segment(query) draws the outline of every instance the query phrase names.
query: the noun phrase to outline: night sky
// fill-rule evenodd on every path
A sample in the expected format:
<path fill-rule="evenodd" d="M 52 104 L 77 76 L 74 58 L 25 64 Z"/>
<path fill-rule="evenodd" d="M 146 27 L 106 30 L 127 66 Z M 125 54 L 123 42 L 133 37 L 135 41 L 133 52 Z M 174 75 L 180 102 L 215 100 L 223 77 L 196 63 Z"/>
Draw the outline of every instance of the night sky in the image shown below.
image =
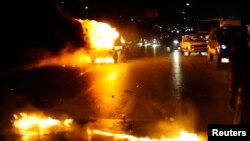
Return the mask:
<path fill-rule="evenodd" d="M 226 17 L 237 18 L 242 16 L 246 19 L 250 19 L 249 15 L 247 16 L 246 14 L 250 13 L 250 9 L 248 7 L 250 3 L 248 0 L 237 0 L 232 1 L 226 0 L 210 0 L 206 1 L 200 0 L 175 0 L 171 1 L 157 0 L 150 1 L 150 0 L 146 1 L 136 0 L 64 0 L 64 2 L 60 4 L 65 11 L 70 11 L 73 15 L 81 17 L 93 17 L 97 18 L 102 17 L 106 18 L 123 16 L 128 17 L 138 16 L 139 17 L 143 17 L 146 11 L 152 9 L 157 9 L 159 13 L 159 19 L 166 21 L 173 21 L 173 23 L 184 17 L 183 10 L 188 18 L 197 19 L 201 18 L 220 17 Z M 89 9 L 85 10 L 83 7 L 87 5 Z M 185 4 L 187 3 L 191 4 L 188 6 Z"/>
<path fill-rule="evenodd" d="M 238 18 L 242 17 L 245 21 L 249 22 L 250 18 L 250 8 L 247 7 L 250 5 L 250 0 L 239 0 L 235 1 L 221 0 L 211 0 L 207 1 L 197 0 L 175 0 L 171 1 L 155 0 L 151 1 L 131 0 L 21 0 L 11 0 L 7 2 L 1 2 L 1 13 L 3 28 L 7 37 L 7 35 L 14 39 L 21 39 L 16 42 L 21 42 L 27 40 L 26 36 L 32 39 L 33 42 L 50 42 L 53 38 L 57 38 L 57 40 L 62 40 L 59 38 L 69 38 L 62 32 L 71 32 L 69 31 L 62 31 L 66 28 L 63 26 L 74 26 L 75 23 L 71 23 L 70 18 L 73 17 L 84 19 L 91 19 L 112 21 L 126 24 L 131 18 L 140 19 L 140 20 L 147 19 L 145 20 L 152 19 L 158 21 L 162 21 L 165 23 L 185 23 L 184 16 L 188 20 L 195 20 L 203 18 L 224 17 Z M 59 32 L 66 37 L 55 37 Z M 191 4 L 188 6 L 185 4 L 187 3 Z M 12 36 L 14 32 L 16 36 Z M 44 35 L 49 35 L 45 37 Z"/>

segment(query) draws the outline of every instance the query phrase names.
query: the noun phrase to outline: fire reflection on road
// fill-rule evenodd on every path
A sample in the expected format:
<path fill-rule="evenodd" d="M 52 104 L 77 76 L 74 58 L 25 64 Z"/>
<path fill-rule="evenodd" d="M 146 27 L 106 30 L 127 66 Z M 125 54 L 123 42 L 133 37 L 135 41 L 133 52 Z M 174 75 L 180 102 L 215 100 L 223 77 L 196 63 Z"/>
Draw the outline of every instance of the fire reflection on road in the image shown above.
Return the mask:
<path fill-rule="evenodd" d="M 118 119 L 122 119 L 123 115 L 122 113 L 126 113 L 124 110 L 128 107 L 123 107 L 127 101 L 127 97 L 126 99 L 123 87 L 127 85 L 126 82 L 126 67 L 124 67 L 117 69 L 119 67 L 116 65 L 103 65 L 101 66 L 96 66 L 95 71 L 93 76 L 90 81 L 90 87 L 86 90 L 83 92 L 88 94 L 95 103 L 94 107 L 93 107 L 96 114 L 95 116 L 99 118 L 107 118 Z"/>
<path fill-rule="evenodd" d="M 175 50 L 173 53 L 173 68 L 172 66 L 173 70 L 173 77 L 174 93 L 174 97 L 177 99 L 181 99 L 181 91 L 182 81 L 182 77 L 181 75 L 182 73 L 180 61 L 181 61 L 180 58 L 180 54 L 178 50 Z"/>

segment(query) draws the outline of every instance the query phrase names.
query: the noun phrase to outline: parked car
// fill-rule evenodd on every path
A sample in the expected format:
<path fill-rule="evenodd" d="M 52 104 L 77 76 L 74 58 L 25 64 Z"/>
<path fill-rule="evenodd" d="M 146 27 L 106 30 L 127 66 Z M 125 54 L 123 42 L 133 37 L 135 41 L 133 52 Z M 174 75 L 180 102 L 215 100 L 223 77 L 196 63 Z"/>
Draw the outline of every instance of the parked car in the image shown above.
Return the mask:
<path fill-rule="evenodd" d="M 187 52 L 189 56 L 190 56 L 192 52 L 206 52 L 207 50 L 207 44 L 205 36 L 204 36 L 201 34 L 196 33 L 194 34 L 187 34 L 182 36 L 182 39 L 180 43 L 180 46 L 182 54 L 185 54 L 183 53 Z"/>

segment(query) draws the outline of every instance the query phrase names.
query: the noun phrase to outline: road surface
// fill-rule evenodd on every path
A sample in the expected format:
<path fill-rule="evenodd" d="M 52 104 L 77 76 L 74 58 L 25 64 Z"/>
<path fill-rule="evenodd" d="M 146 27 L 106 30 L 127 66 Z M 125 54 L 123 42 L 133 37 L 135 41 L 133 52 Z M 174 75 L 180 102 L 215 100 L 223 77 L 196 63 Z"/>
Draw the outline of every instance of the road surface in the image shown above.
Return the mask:
<path fill-rule="evenodd" d="M 205 55 L 195 54 L 191 54 L 191 56 L 182 56 L 178 50 L 161 55 L 152 55 L 145 57 L 131 59 L 115 64 L 94 65 L 90 64 L 86 64 L 80 67 L 64 66 L 47 66 L 25 70 L 18 69 L 9 73 L 2 73 L 0 82 L 1 86 L 0 90 L 1 94 L 1 110 L 2 118 L 0 126 L 3 131 L 0 137 L 5 138 L 11 134 L 13 114 L 21 112 L 35 112 L 39 111 L 56 118 L 63 117 L 68 117 L 72 118 L 77 126 L 77 136 L 82 139 L 86 139 L 87 133 L 85 132 L 87 128 L 119 133 L 124 133 L 140 137 L 148 136 L 158 138 L 163 135 L 168 135 L 181 129 L 199 133 L 206 133 L 208 124 L 228 124 L 232 123 L 232 112 L 227 108 L 230 80 L 229 81 L 228 64 L 223 64 L 219 66 L 214 62 L 208 63 Z"/>

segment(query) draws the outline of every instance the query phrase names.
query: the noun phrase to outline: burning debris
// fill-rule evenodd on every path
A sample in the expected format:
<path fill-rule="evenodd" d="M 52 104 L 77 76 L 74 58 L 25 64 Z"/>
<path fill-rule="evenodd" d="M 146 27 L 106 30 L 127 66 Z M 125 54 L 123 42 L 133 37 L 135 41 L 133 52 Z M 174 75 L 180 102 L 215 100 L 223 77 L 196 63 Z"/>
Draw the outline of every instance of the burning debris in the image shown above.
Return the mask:
<path fill-rule="evenodd" d="M 132 134 L 120 133 L 124 131 L 115 132 L 100 130 L 95 127 L 91 126 L 91 124 L 81 126 L 77 125 L 77 121 L 73 123 L 74 120 L 70 118 L 62 118 L 58 119 L 50 117 L 40 113 L 23 113 L 25 112 L 17 114 L 13 114 L 13 118 L 12 123 L 13 127 L 15 133 L 20 136 L 18 141 L 47 141 L 62 140 L 87 141 L 97 141 L 101 140 L 110 141 L 206 141 L 204 135 L 196 133 L 189 132 L 182 128 L 176 129 L 170 126 L 171 131 L 166 130 L 161 128 L 162 131 L 158 134 L 158 129 L 154 129 L 157 134 L 152 132 L 151 137 L 147 136 L 143 137 L 139 137 Z M 174 132 L 172 133 L 169 132 Z"/>
<path fill-rule="evenodd" d="M 128 141 L 202 141 L 202 140 L 197 134 L 191 133 L 186 132 L 188 131 L 182 130 L 179 132 L 179 136 L 171 138 L 169 137 L 163 137 L 159 139 L 152 138 L 146 137 L 138 137 L 126 134 L 120 134 L 116 133 L 108 132 L 97 130 L 93 130 L 87 129 L 88 137 L 88 141 L 90 141 L 94 140 L 95 136 L 102 136 L 104 139 L 105 137 L 115 141 L 123 140 Z"/>
<path fill-rule="evenodd" d="M 63 132 L 67 131 L 66 132 L 71 130 L 71 126 L 73 122 L 73 119 L 68 119 L 62 120 L 54 119 L 50 117 L 45 116 L 40 114 L 34 114 L 22 113 L 18 113 L 20 114 L 15 114 L 13 115 L 14 117 L 13 123 L 14 129 L 17 133 L 21 135 L 23 141 L 28 141 L 36 139 L 38 139 L 38 140 L 46 138 L 46 136 L 50 134 L 51 133 Z"/>

